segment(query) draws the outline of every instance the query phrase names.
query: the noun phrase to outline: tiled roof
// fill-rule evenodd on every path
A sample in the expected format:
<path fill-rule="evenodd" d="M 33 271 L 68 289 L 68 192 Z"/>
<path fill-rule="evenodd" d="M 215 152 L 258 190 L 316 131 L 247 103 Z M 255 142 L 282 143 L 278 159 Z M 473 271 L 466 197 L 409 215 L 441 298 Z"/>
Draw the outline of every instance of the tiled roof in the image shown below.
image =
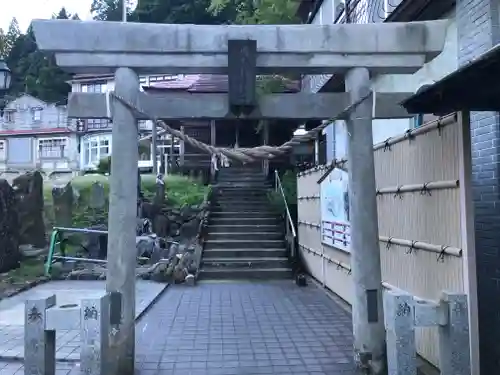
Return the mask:
<path fill-rule="evenodd" d="M 156 91 L 183 91 L 195 93 L 228 93 L 228 75 L 202 74 L 192 74 L 190 75 L 186 75 L 182 78 L 174 80 L 162 82 L 154 83 L 149 86 L 144 87 L 145 91 L 151 90 Z M 286 88 L 285 92 L 299 92 L 299 86 L 297 82 L 291 82 Z"/>

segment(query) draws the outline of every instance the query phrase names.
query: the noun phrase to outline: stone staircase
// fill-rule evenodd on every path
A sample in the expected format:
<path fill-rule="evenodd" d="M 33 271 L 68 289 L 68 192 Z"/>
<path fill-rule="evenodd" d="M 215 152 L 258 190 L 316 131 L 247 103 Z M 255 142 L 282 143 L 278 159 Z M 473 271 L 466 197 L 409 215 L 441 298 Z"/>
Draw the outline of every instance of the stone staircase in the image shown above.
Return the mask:
<path fill-rule="evenodd" d="M 273 187 L 265 179 L 260 169 L 249 167 L 231 167 L 219 170 L 218 182 L 214 192 L 212 212 L 209 219 L 208 234 L 204 249 L 199 279 L 203 280 L 260 279 L 279 279 L 292 278 L 292 271 L 289 265 L 284 239 L 284 231 L 281 219 L 271 208 L 266 193 Z"/>

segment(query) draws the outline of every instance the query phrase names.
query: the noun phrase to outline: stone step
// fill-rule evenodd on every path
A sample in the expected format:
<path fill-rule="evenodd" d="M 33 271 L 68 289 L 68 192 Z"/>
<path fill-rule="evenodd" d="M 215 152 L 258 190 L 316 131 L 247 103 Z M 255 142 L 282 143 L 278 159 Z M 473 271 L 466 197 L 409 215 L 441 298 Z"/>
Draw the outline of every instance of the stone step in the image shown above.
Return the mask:
<path fill-rule="evenodd" d="M 272 232 L 283 231 L 283 226 L 277 224 L 273 225 L 246 225 L 231 224 L 227 225 L 209 225 L 207 230 L 209 234 L 215 233 L 240 232 L 251 233 L 263 233 Z"/>
<path fill-rule="evenodd" d="M 258 206 L 257 204 L 253 205 L 244 206 L 240 205 L 235 201 L 234 204 L 226 203 L 222 205 L 215 205 L 211 207 L 211 212 L 216 213 L 233 211 L 244 212 L 274 212 L 272 208 L 269 205 L 265 206 Z"/>
<path fill-rule="evenodd" d="M 274 212 L 269 210 L 252 212 L 248 211 L 239 211 L 233 208 L 231 211 L 227 211 L 211 212 L 210 217 L 215 219 L 220 218 L 231 218 L 235 219 L 246 218 L 268 218 L 266 217 L 276 218 L 277 216 Z"/>
<path fill-rule="evenodd" d="M 224 240 L 224 239 L 229 241 L 234 240 L 279 240 L 284 238 L 284 233 L 281 231 L 277 231 L 273 232 L 212 232 L 214 233 L 209 232 L 207 239 L 210 240 Z"/>
<path fill-rule="evenodd" d="M 275 225 L 280 223 L 281 218 L 268 216 L 270 217 L 239 218 L 236 222 L 234 218 L 229 218 L 225 217 L 221 218 L 209 218 L 209 225 L 229 225 L 233 224 L 246 225 L 270 225 L 275 224 Z"/>
<path fill-rule="evenodd" d="M 287 257 L 287 250 L 283 247 L 279 248 L 262 248 L 258 249 L 250 248 L 246 249 L 242 248 L 238 249 L 221 248 L 209 249 L 204 249 L 203 254 L 203 260 L 207 259 L 228 258 L 256 258 L 260 257 L 269 258 Z"/>
<path fill-rule="evenodd" d="M 250 189 L 235 189 L 233 190 L 223 190 L 214 192 L 213 196 L 219 198 L 227 197 L 236 198 L 245 197 L 261 199 L 267 197 L 270 191 L 269 189 L 260 189 L 256 190 Z"/>
<path fill-rule="evenodd" d="M 211 208 L 212 213 L 237 212 L 261 212 L 267 214 L 272 212 L 276 216 L 274 207 L 269 204 L 266 205 L 252 204 L 245 205 L 238 202 L 231 203 L 226 203 L 213 205 Z"/>
<path fill-rule="evenodd" d="M 224 248 L 235 249 L 242 248 L 240 249 L 257 248 L 277 248 L 284 247 L 284 239 L 274 240 L 246 240 L 224 239 L 219 239 L 215 240 L 209 239 L 205 241 L 205 249 L 217 249 Z"/>
<path fill-rule="evenodd" d="M 232 203 L 240 202 L 243 204 L 256 204 L 265 205 L 269 204 L 269 199 L 267 196 L 257 197 L 249 195 L 242 195 L 240 196 L 226 196 L 214 197 L 213 199 L 214 203 L 229 203 L 234 204 Z"/>
<path fill-rule="evenodd" d="M 290 279 L 293 277 L 293 273 L 292 269 L 288 268 L 251 269 L 229 268 L 204 269 L 202 268 L 198 276 L 198 280 L 277 280 Z"/>
<path fill-rule="evenodd" d="M 223 269 L 235 268 L 242 269 L 257 269 L 280 268 L 288 268 L 288 258 L 284 257 L 259 257 L 257 258 L 214 258 L 204 259 L 202 262 L 201 268 L 206 269 L 222 268 Z"/>

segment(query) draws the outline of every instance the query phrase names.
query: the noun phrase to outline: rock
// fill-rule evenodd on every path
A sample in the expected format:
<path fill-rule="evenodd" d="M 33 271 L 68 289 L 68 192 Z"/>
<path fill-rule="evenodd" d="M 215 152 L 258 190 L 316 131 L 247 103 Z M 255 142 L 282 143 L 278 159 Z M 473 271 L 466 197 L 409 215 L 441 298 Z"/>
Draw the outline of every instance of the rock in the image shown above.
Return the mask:
<path fill-rule="evenodd" d="M 14 193 L 16 197 L 18 218 L 20 226 L 19 241 L 20 244 L 30 244 L 38 248 L 43 248 L 46 244 L 46 240 L 45 227 L 43 217 L 44 204 L 43 191 L 43 178 L 39 171 L 29 172 L 14 179 L 13 184 Z"/>
<path fill-rule="evenodd" d="M 136 239 L 136 244 L 137 256 L 140 257 L 151 257 L 151 255 L 155 252 L 156 244 L 156 235 L 143 235 L 141 236 L 137 236 Z"/>
<path fill-rule="evenodd" d="M 86 252 L 86 256 L 93 259 L 107 259 L 108 234 L 89 233 L 85 233 L 85 238 L 82 242 L 82 246 Z M 89 229 L 107 231 L 107 227 L 103 224 L 99 224 L 90 227 Z"/>
<path fill-rule="evenodd" d="M 191 220 L 186 222 L 179 228 L 178 235 L 180 237 L 183 239 L 189 239 L 197 237 L 198 234 L 201 221 L 201 217 L 196 216 Z"/>
<path fill-rule="evenodd" d="M 187 274 L 189 275 L 186 275 L 185 280 L 186 285 L 190 286 L 194 286 L 195 284 L 195 276 L 191 274 Z"/>
<path fill-rule="evenodd" d="M 149 234 L 151 234 L 153 228 L 152 224 L 150 220 L 146 218 L 138 218 L 137 220 L 136 231 L 136 235 L 139 236 Z"/>
<path fill-rule="evenodd" d="M 0 273 L 3 273 L 19 267 L 21 256 L 19 249 L 19 228 L 18 213 L 16 208 L 15 195 L 13 189 L 6 180 L 2 179 L 0 181 Z"/>
<path fill-rule="evenodd" d="M 106 196 L 104 187 L 102 183 L 98 182 L 94 182 L 91 186 L 90 190 L 89 201 L 89 206 L 93 209 L 101 209 L 105 207 L 106 203 Z"/>
<path fill-rule="evenodd" d="M 40 249 L 35 248 L 33 245 L 29 244 L 22 244 L 24 245 L 19 245 L 19 250 L 23 258 L 36 258 L 42 255 L 46 255 L 48 252 L 48 247 L 47 247 Z"/>
<path fill-rule="evenodd" d="M 170 233 L 170 223 L 167 217 L 163 215 L 159 214 L 154 217 L 153 222 L 153 232 L 157 234 L 158 236 L 163 237 L 167 237 Z"/>
<path fill-rule="evenodd" d="M 54 186 L 52 189 L 53 206 L 54 210 L 55 224 L 56 226 L 65 227 L 72 227 L 73 218 L 72 214 L 73 212 L 74 194 L 74 190 L 70 183 L 68 183 L 64 186 Z"/>

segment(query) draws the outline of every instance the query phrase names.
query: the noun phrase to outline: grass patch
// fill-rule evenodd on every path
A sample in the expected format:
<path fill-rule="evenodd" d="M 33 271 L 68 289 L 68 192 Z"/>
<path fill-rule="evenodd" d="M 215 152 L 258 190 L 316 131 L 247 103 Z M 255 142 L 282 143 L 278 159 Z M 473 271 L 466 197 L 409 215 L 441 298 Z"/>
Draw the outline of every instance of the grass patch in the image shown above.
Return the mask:
<path fill-rule="evenodd" d="M 109 195 L 109 177 L 101 174 L 87 174 L 89 175 L 79 176 L 72 179 L 71 183 L 73 187 L 78 193 L 79 197 L 73 209 L 73 226 L 78 227 L 87 227 L 93 225 L 107 223 L 108 209 L 108 204 L 102 209 L 93 209 L 88 206 L 89 197 L 92 185 L 96 182 L 102 183 L 107 198 Z M 202 203 L 210 187 L 202 185 L 201 181 L 184 176 L 176 175 L 169 175 L 164 178 L 166 189 L 166 200 L 169 205 L 173 207 L 182 207 L 188 205 L 197 205 Z M 53 185 L 45 182 L 44 187 L 45 221 L 49 231 L 54 225 L 54 218 L 52 194 L 52 189 Z M 152 200 L 156 193 L 156 176 L 152 174 L 141 175 L 141 189 L 146 199 Z"/>
<path fill-rule="evenodd" d="M 11 284 L 16 284 L 23 283 L 36 280 L 44 275 L 44 263 L 37 259 L 28 259 L 23 261 L 22 261 L 19 268 L 10 271 L 5 275 L 5 280 Z"/>

